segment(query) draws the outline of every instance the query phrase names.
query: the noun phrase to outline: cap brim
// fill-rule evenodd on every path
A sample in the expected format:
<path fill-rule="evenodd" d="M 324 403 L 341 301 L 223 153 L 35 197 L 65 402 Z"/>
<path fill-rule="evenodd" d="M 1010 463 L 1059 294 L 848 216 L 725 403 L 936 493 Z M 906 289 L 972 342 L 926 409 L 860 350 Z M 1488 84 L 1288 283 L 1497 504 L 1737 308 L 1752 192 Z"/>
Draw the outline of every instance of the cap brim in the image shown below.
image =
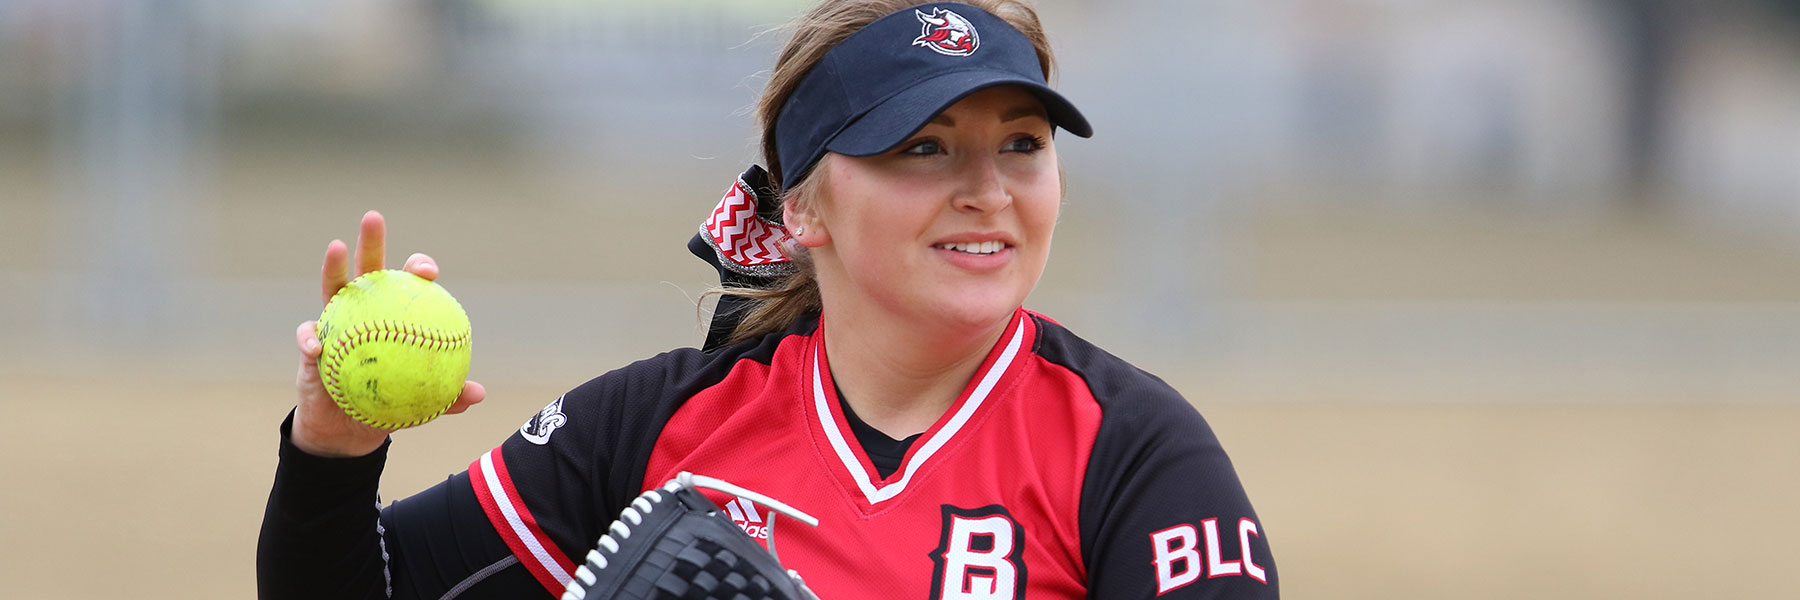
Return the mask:
<path fill-rule="evenodd" d="M 1018 85 L 1032 92 L 1044 105 L 1052 124 L 1080 137 L 1091 137 L 1092 131 L 1086 119 L 1067 99 L 1048 87 L 1014 73 L 995 70 L 974 70 L 948 73 L 924 81 L 888 98 L 845 127 L 826 144 L 826 150 L 852 156 L 868 156 L 882 153 L 892 149 L 923 128 L 932 118 L 962 99 L 980 90 L 1003 85 Z"/>

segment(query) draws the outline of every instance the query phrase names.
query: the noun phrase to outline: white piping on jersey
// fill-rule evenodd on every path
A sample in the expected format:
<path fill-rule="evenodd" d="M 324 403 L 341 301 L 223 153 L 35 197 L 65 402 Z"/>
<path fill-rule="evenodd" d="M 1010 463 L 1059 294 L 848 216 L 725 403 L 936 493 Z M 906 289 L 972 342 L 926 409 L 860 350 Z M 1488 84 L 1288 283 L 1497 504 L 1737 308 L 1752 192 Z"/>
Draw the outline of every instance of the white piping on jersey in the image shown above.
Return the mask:
<path fill-rule="evenodd" d="M 987 371 L 963 405 L 942 428 L 923 444 L 907 462 L 901 479 L 885 487 L 876 488 L 867 471 L 851 450 L 832 418 L 822 384 L 819 353 L 815 346 L 813 366 L 813 386 L 815 406 L 821 425 L 836 454 L 850 472 L 857 485 L 871 505 L 891 499 L 903 491 L 913 474 L 937 451 L 951 439 L 979 408 L 1010 365 L 1022 343 L 1025 326 L 1021 318 L 1011 339 L 992 367 Z"/>
<path fill-rule="evenodd" d="M 535 560 L 564 587 L 570 582 L 571 576 L 544 547 L 540 541 L 523 522 L 515 508 L 514 499 L 508 496 L 504 487 L 498 479 L 493 463 L 493 450 L 481 456 L 480 462 L 483 481 L 513 532 L 529 550 Z"/>

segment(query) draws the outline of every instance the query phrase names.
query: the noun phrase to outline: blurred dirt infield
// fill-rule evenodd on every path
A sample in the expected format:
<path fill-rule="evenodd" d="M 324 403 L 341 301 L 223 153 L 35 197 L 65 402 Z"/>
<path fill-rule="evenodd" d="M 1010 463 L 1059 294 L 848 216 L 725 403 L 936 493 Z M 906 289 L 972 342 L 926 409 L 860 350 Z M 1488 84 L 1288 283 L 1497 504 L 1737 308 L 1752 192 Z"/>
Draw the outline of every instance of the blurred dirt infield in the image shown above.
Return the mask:
<path fill-rule="evenodd" d="M 1238 466 L 1277 551 L 1288 598 L 1767 598 L 1800 596 L 1800 582 L 1783 574 L 1797 556 L 1792 541 L 1800 538 L 1800 435 L 1800 406 L 1300 403 L 1233 403 L 1201 405 Z M 7 483 L 0 487 L 0 582 L 8 599 L 165 598 L 252 598 L 253 554 L 258 523 L 274 465 L 275 428 L 291 400 L 287 381 L 196 384 L 143 373 L 113 373 L 91 380 L 14 377 L 0 381 L 0 468 Z M 384 483 L 385 499 L 404 496 L 459 470 L 574 381 L 553 387 L 490 385 L 490 402 L 467 414 L 398 435 Z M 1205 396 L 1194 382 L 1177 382 L 1192 396 Z"/>

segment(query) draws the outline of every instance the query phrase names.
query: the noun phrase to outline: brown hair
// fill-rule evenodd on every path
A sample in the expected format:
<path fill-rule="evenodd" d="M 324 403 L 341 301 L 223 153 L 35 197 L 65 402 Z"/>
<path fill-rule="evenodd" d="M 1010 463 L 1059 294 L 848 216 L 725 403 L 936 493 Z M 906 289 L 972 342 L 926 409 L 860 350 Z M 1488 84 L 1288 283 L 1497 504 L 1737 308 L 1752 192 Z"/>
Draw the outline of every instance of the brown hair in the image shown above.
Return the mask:
<path fill-rule="evenodd" d="M 780 202 L 810 203 L 823 201 L 824 163 L 832 158 L 828 153 L 812 170 L 812 174 L 790 190 L 779 179 L 782 168 L 776 145 L 776 122 L 782 108 L 803 79 L 829 50 L 874 21 L 904 9 L 929 3 L 916 0 L 824 0 L 788 25 L 794 32 L 778 56 L 755 113 L 762 132 L 762 149 L 770 178 Z M 779 331 L 803 314 L 822 308 L 815 272 L 805 249 L 797 246 L 788 251 L 796 270 L 766 289 L 724 287 L 713 292 L 746 297 L 756 301 L 729 338 L 732 343 Z M 1031 40 L 1047 82 L 1054 72 L 1054 56 L 1035 10 L 1022 0 L 958 0 L 998 16 Z"/>

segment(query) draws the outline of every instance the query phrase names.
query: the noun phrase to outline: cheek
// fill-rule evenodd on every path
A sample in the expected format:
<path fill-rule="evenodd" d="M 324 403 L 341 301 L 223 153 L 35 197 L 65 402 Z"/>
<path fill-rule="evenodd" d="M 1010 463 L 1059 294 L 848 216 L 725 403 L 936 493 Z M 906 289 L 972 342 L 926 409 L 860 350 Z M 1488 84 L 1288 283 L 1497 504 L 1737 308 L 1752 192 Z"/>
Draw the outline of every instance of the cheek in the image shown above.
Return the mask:
<path fill-rule="evenodd" d="M 1060 178 L 1053 171 L 1049 176 L 1039 179 L 1023 194 L 1015 196 L 1015 202 L 1025 225 L 1032 235 L 1048 236 L 1058 219 L 1062 202 L 1062 189 Z"/>
<path fill-rule="evenodd" d="M 865 188 L 855 207 L 847 207 L 855 212 L 849 216 L 854 222 L 859 234 L 879 244 L 914 243 L 916 237 L 930 227 L 940 211 L 944 192 L 911 180 L 898 179 L 881 181 L 882 185 Z"/>
<path fill-rule="evenodd" d="M 846 261 L 854 262 L 860 271 L 886 271 L 898 267 L 902 254 L 919 244 L 919 238 L 930 225 L 934 216 L 932 205 L 907 195 L 901 185 L 863 187 L 838 197 L 831 223 L 832 238 L 838 252 Z"/>

